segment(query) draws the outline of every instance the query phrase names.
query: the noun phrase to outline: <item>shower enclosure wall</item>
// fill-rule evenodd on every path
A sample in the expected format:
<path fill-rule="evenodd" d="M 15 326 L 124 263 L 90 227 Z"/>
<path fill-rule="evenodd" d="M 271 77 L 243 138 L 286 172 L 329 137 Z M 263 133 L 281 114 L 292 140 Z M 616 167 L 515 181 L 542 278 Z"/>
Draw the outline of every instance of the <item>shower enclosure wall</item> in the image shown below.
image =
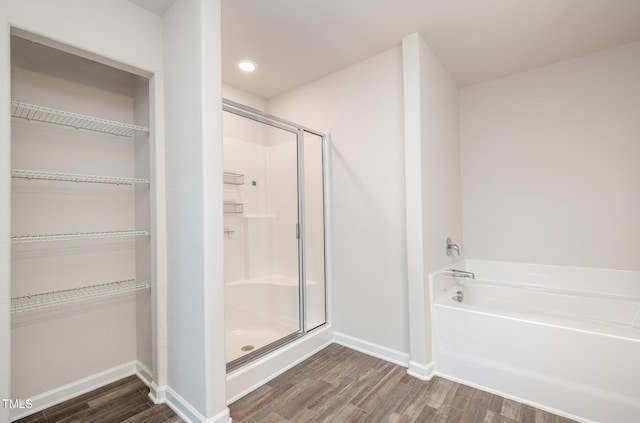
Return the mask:
<path fill-rule="evenodd" d="M 223 100 L 224 165 L 224 220 L 226 356 L 228 369 L 237 367 L 326 323 L 325 295 L 323 153 L 324 138 L 322 134 L 264 114 L 234 102 Z"/>

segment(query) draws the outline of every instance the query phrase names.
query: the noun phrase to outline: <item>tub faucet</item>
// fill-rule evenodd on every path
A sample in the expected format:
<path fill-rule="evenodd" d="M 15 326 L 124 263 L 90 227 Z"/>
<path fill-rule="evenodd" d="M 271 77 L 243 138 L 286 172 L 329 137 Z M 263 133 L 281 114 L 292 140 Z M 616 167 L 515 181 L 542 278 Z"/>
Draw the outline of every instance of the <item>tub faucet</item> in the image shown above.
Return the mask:
<path fill-rule="evenodd" d="M 448 237 L 446 241 L 446 252 L 447 256 L 450 256 L 452 252 L 452 250 L 455 250 L 456 251 L 458 256 L 460 256 L 460 251 L 458 245 L 453 243 L 451 239 L 451 238 Z"/>
<path fill-rule="evenodd" d="M 462 277 L 471 279 L 475 279 L 475 274 L 472 272 L 463 271 L 461 270 L 451 269 L 449 274 L 453 277 Z"/>

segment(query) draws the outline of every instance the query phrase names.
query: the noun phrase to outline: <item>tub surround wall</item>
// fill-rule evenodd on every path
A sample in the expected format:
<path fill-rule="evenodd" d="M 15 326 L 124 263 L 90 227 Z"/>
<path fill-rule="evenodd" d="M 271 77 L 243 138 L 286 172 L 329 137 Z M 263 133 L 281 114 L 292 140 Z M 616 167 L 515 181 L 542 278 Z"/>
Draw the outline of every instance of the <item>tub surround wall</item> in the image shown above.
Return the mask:
<path fill-rule="evenodd" d="M 552 288 L 557 286 L 564 289 L 594 293 L 609 294 L 640 298 L 640 271 L 623 271 L 611 269 L 590 268 L 532 264 L 467 259 L 461 263 L 461 267 L 472 269 L 478 279 L 489 279 L 496 282 L 521 284 Z"/>
<path fill-rule="evenodd" d="M 466 256 L 479 259 L 635 270 L 640 270 L 640 223 L 640 167 L 636 164 L 640 153 L 640 80 L 640 41 L 626 45 L 465 88 L 460 93 L 461 144 L 464 241 Z"/>

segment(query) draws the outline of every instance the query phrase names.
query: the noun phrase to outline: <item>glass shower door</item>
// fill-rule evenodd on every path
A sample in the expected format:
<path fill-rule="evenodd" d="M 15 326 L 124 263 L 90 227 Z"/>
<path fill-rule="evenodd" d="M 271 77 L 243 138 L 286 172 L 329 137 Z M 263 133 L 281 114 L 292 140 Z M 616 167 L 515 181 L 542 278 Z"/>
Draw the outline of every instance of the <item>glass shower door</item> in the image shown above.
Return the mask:
<path fill-rule="evenodd" d="M 306 131 L 302 131 L 303 152 L 302 157 L 304 176 L 303 190 L 304 204 L 304 236 L 303 240 L 304 256 L 303 276 L 304 286 L 304 303 L 305 307 L 304 328 L 305 332 L 326 323 L 325 248 L 324 184 L 324 152 L 323 148 L 324 144 L 322 136 Z"/>
<path fill-rule="evenodd" d="M 249 359 L 263 351 L 302 333 L 300 299 L 298 225 L 298 155 L 297 132 L 255 120 L 226 110 L 223 115 L 225 189 L 224 194 L 225 209 L 224 222 L 226 349 L 228 365 L 232 367 Z"/>

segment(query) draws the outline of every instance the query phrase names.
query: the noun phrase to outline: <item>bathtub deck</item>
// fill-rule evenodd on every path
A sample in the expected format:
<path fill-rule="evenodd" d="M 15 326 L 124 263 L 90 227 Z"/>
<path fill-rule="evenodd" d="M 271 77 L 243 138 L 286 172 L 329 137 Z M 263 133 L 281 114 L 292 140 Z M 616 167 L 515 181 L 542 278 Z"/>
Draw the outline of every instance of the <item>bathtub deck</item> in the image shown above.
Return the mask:
<path fill-rule="evenodd" d="M 341 423 L 373 422 L 460 423 L 570 423 L 574 421 L 488 393 L 437 377 L 428 382 L 421 381 L 406 374 L 405 368 L 363 354 L 338 345 L 334 344 L 229 406 L 234 423 Z"/>

